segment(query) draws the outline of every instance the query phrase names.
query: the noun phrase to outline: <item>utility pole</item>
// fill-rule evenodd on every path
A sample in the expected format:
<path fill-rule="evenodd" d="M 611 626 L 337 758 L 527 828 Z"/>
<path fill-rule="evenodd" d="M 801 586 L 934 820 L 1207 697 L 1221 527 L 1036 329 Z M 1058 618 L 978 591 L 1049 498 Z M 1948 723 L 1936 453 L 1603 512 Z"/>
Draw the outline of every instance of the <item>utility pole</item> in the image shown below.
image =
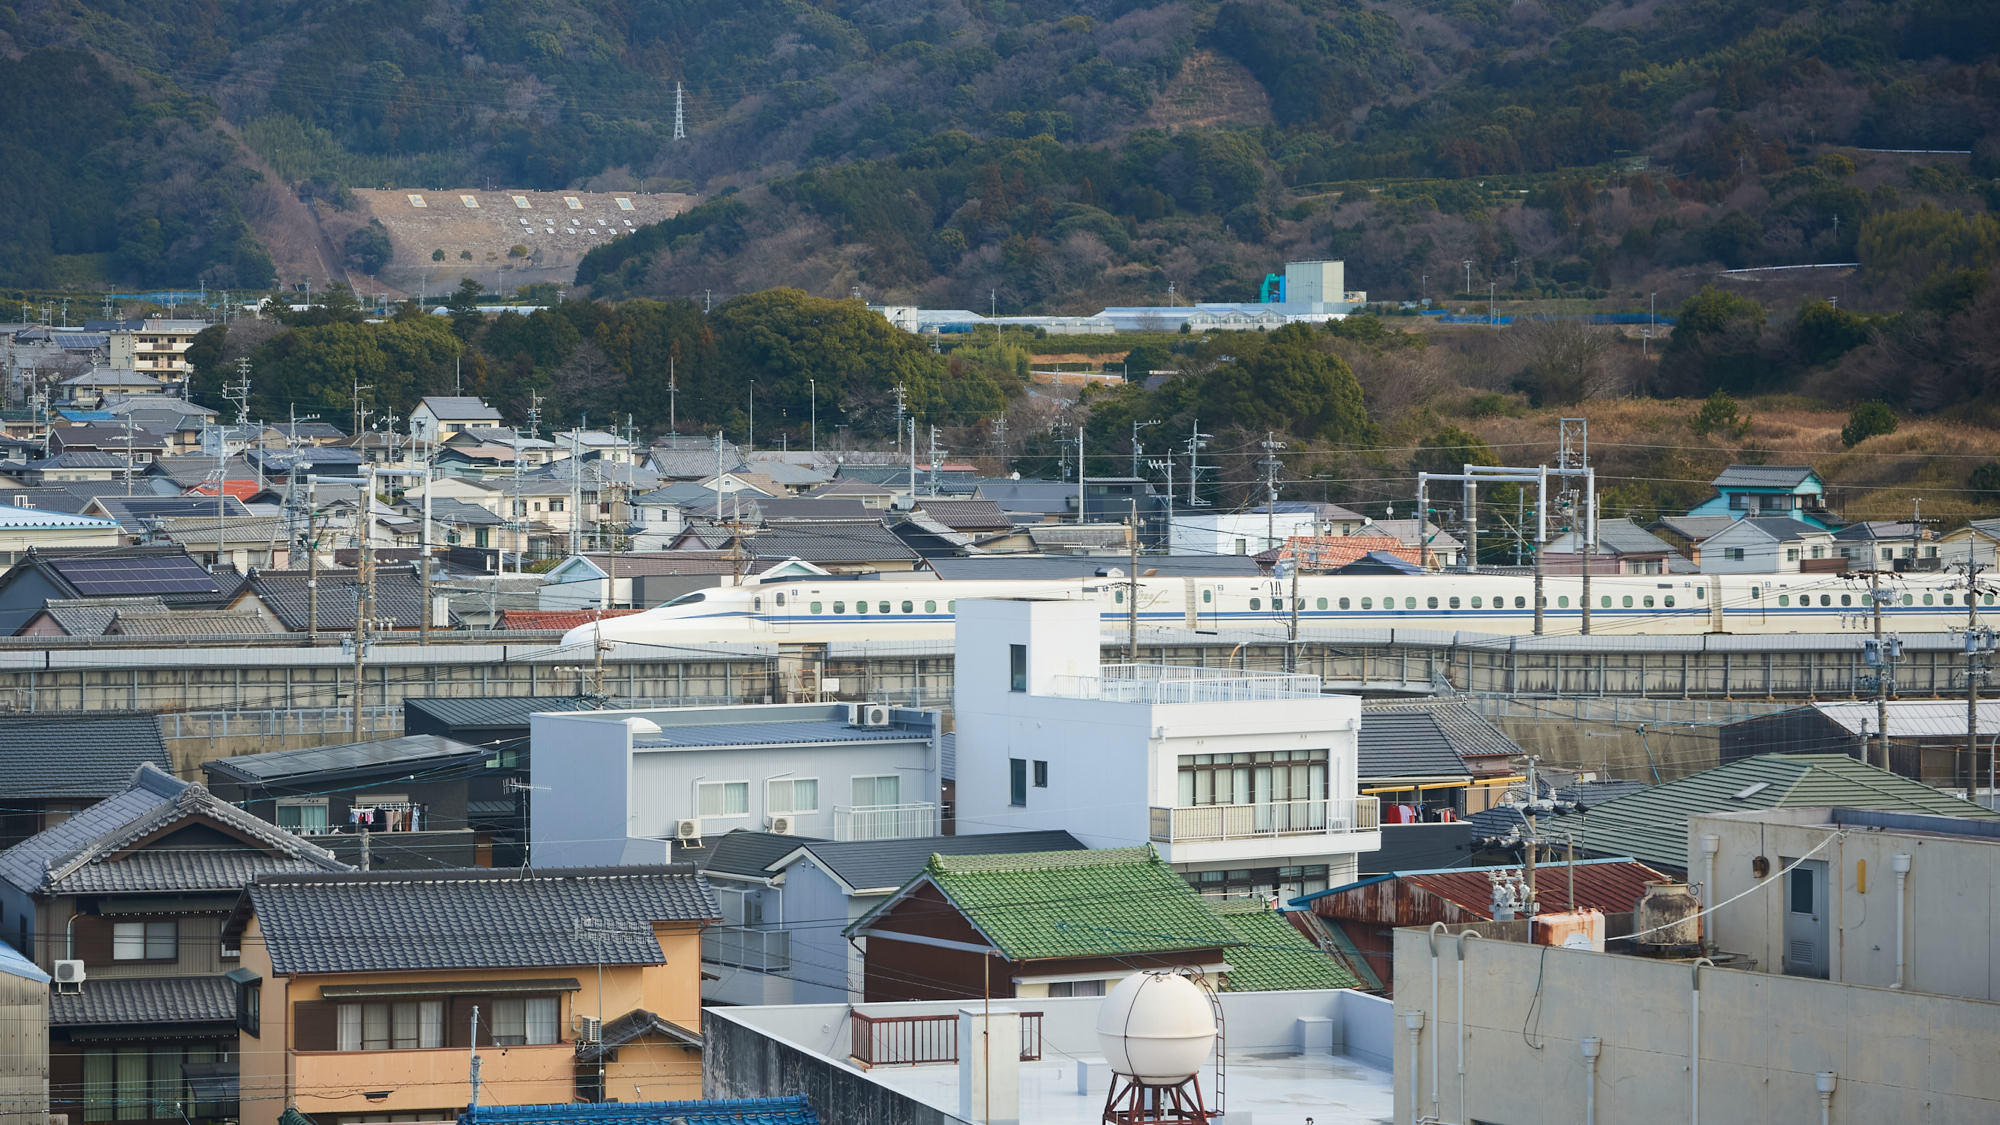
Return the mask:
<path fill-rule="evenodd" d="M 930 448 L 928 485 L 930 497 L 936 498 L 940 474 L 942 470 L 942 457 L 950 451 L 939 448 L 937 441 L 939 428 L 934 424 L 929 427 Z"/>
<path fill-rule="evenodd" d="M 716 456 L 716 474 L 714 491 L 715 495 L 714 523 L 719 527 L 722 521 L 722 479 L 724 472 L 723 445 L 723 435 L 719 429 L 714 436 L 714 449 Z"/>
<path fill-rule="evenodd" d="M 1136 479 L 1140 474 L 1140 464 L 1142 456 L 1142 448 L 1139 438 L 1140 429 L 1161 424 L 1159 419 L 1140 421 L 1135 419 L 1132 424 L 1131 475 Z"/>
<path fill-rule="evenodd" d="M 1537 535 L 1535 541 L 1533 580 L 1533 598 L 1534 606 L 1533 631 L 1535 635 L 1543 635 L 1545 626 L 1544 561 L 1547 525 L 1546 501 L 1548 472 L 1545 466 L 1538 469 Z"/>
<path fill-rule="evenodd" d="M 810 412 L 810 451 L 816 455 L 817 451 L 817 425 L 816 418 L 817 410 L 816 379 L 809 378 Z"/>
<path fill-rule="evenodd" d="M 1136 495 L 1129 498 L 1128 535 L 1130 552 L 1127 599 L 1128 605 L 1128 663 L 1138 663 L 1138 600 L 1139 596 L 1138 569 L 1139 546 Z"/>
<path fill-rule="evenodd" d="M 1592 616 L 1591 595 L 1591 556 L 1594 550 L 1596 535 L 1594 480 L 1588 472 L 1588 420 L 1581 418 L 1562 418 L 1560 422 L 1560 440 L 1558 468 L 1564 470 L 1564 503 L 1569 531 L 1578 543 L 1581 562 L 1581 633 L 1587 636 L 1591 631 Z M 1579 496 L 1575 471 L 1582 471 L 1585 483 L 1582 490 L 1583 524 L 1579 531 L 1576 518 Z"/>
<path fill-rule="evenodd" d="M 427 456 L 423 463 L 424 485 L 420 563 L 422 570 L 422 616 L 420 624 L 420 644 L 428 644 L 433 615 L 432 537 L 432 460 Z"/>
<path fill-rule="evenodd" d="M 913 414 L 907 421 L 909 452 L 908 487 L 908 494 L 913 505 L 916 497 L 916 470 L 917 458 L 916 451 L 917 429 L 917 422 Z"/>
<path fill-rule="evenodd" d="M 1539 801 L 1538 768 L 1539 756 L 1529 754 L 1527 768 L 1528 802 L 1524 809 L 1524 818 L 1527 829 L 1524 871 L 1529 904 L 1536 902 L 1536 864 L 1539 841 L 1536 809 Z"/>
<path fill-rule="evenodd" d="M 1276 454 L 1285 448 L 1285 443 L 1275 442 L 1273 431 L 1267 431 L 1266 440 L 1260 444 L 1266 454 L 1260 466 L 1265 470 L 1267 501 L 1267 525 L 1266 550 L 1276 547 L 1275 532 L 1275 506 L 1277 499 L 1277 473 L 1282 464 Z"/>
<path fill-rule="evenodd" d="M 1207 446 L 1207 441 L 1212 435 L 1200 432 L 1198 428 L 1198 418 L 1191 423 L 1190 437 L 1186 443 L 1190 460 L 1188 507 L 1193 508 L 1204 506 L 1196 491 L 1202 469 L 1198 462 L 1199 451 Z"/>
<path fill-rule="evenodd" d="M 1465 273 L 1465 280 L 1464 291 L 1470 294 L 1470 273 L 1472 262 L 1469 258 L 1462 261 Z"/>
<path fill-rule="evenodd" d="M 1979 575 L 1987 568 L 1972 558 L 1972 543 L 1968 540 L 1968 561 L 1958 565 L 1964 575 L 1964 595 L 1967 612 L 1964 652 L 1966 659 L 1966 720 L 1969 777 L 1967 791 L 1975 794 L 1980 773 L 1978 743 L 1978 687 L 1981 679 L 1991 674 L 1986 663 L 1996 648 L 1996 633 L 1991 627 L 1980 627 L 1978 613 L 1979 597 L 1988 590 L 1979 581 Z M 1989 754 L 1987 774 L 1990 791 L 1993 787 L 1994 767 Z"/>
<path fill-rule="evenodd" d="M 1085 508 L 1086 508 L 1084 455 L 1085 445 L 1085 428 L 1080 423 L 1077 428 L 1076 446 L 1078 454 L 1077 458 L 1078 502 L 1077 523 L 1081 526 L 1085 521 Z"/>
<path fill-rule="evenodd" d="M 900 455 L 904 420 L 906 409 L 906 398 L 907 392 L 904 385 L 900 382 L 893 388 L 896 402 L 896 420 L 894 437 L 896 445 L 896 452 Z"/>
<path fill-rule="evenodd" d="M 307 505 L 307 538 L 306 542 L 308 565 L 308 645 L 312 646 L 317 644 L 319 596 L 317 585 L 318 567 L 316 517 L 316 479 L 308 477 L 306 489 Z"/>
<path fill-rule="evenodd" d="M 1876 736 L 1883 769 L 1890 768 L 1889 738 L 1887 732 L 1887 701 L 1894 684 L 1894 666 L 1900 656 L 1901 640 L 1893 635 L 1884 637 L 1883 604 L 1895 596 L 1894 589 L 1887 584 L 1894 571 L 1870 569 L 1856 572 L 1851 576 L 1868 580 L 1870 584 L 1868 599 L 1872 611 L 1873 639 L 1864 642 L 1864 663 L 1875 669 L 1874 684 L 1877 705 Z"/>
<path fill-rule="evenodd" d="M 354 633 L 352 643 L 354 659 L 352 711 L 352 730 L 355 741 L 363 740 L 363 710 L 365 663 L 373 607 L 374 558 L 372 540 L 372 506 L 374 491 L 374 470 L 372 466 L 364 466 L 364 488 L 360 508 L 360 545 L 355 602 Z"/>
<path fill-rule="evenodd" d="M 1162 544 L 1165 553 L 1172 554 L 1172 531 L 1174 520 L 1173 461 L 1170 455 L 1166 459 L 1149 461 L 1149 466 L 1164 473 L 1166 486 L 1165 495 L 1167 505 L 1166 516 L 1166 530 Z"/>
<path fill-rule="evenodd" d="M 1003 477 L 1007 474 L 1009 461 L 1007 449 L 1006 434 L 1006 419 L 1003 414 L 994 418 L 992 422 L 993 443 L 997 451 L 997 458 L 999 462 L 999 472 Z"/>
<path fill-rule="evenodd" d="M 670 420 L 669 433 L 677 433 L 677 393 L 676 360 L 677 344 L 674 350 L 670 351 L 670 372 L 668 390 L 669 390 Z"/>

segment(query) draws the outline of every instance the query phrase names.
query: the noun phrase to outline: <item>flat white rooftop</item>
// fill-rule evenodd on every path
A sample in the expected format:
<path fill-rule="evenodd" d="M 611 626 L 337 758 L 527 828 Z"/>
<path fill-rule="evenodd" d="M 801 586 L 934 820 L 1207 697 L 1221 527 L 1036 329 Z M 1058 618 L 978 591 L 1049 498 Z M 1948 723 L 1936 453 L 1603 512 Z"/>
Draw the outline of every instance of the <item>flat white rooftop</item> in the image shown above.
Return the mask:
<path fill-rule="evenodd" d="M 1322 1054 L 1269 1057 L 1230 1057 L 1223 1122 L 1256 1125 L 1302 1125 L 1308 1116 L 1318 1125 L 1388 1125 L 1393 1115 L 1393 1075 L 1345 1056 Z M 1111 1076 L 1099 1057 L 1089 1071 L 1088 1093 L 1078 1094 L 1076 1061 L 1064 1059 L 1021 1064 L 1020 1121 L 1045 1125 L 1099 1125 Z M 874 1080 L 948 1113 L 958 1112 L 958 1067 L 957 1066 L 880 1067 L 869 1072 Z M 1212 1064 L 1200 1076 L 1204 1099 L 1211 1111 L 1217 1109 L 1215 1072 Z"/>

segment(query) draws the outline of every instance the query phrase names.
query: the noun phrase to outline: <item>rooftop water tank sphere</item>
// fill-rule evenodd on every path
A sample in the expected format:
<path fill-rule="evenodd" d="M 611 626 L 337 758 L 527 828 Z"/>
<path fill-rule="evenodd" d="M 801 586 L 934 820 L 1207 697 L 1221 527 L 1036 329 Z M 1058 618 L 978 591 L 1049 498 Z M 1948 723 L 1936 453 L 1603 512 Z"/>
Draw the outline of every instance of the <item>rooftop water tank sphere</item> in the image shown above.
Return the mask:
<path fill-rule="evenodd" d="M 1120 982 L 1102 1001 L 1097 1026 L 1101 1048 L 1112 1070 L 1145 1085 L 1175 1085 L 1196 1074 L 1209 1058 L 1216 1039 L 1216 1023 L 1208 994 L 1186 977 L 1167 973 L 1138 973 Z"/>

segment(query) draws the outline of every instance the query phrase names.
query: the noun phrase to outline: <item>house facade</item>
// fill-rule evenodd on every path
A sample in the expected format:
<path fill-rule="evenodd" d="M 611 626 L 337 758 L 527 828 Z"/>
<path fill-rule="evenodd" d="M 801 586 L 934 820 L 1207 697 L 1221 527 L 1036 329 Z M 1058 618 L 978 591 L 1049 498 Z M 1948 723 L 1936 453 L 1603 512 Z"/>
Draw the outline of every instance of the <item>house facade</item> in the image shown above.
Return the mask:
<path fill-rule="evenodd" d="M 956 805 L 959 832 L 1061 828 L 1092 847 L 1156 846 L 1163 858 L 1205 893 L 1301 894 L 1353 880 L 1360 854 L 1381 847 L 1377 799 L 1356 793 L 1360 700 L 1321 693 L 1318 677 L 1241 673 L 1227 669 L 1100 664 L 1100 623 L 1094 602 L 960 598 L 955 661 Z"/>
<path fill-rule="evenodd" d="M 1816 569 L 1823 570 L 1839 568 L 1840 558 L 1832 533 L 1812 523 L 1784 517 L 1745 517 L 1701 542 L 1697 562 L 1702 573 L 1794 574 Z"/>
<path fill-rule="evenodd" d="M 165 318 L 142 321 L 134 328 L 120 328 L 107 333 L 111 367 L 129 369 L 171 381 L 183 380 L 193 369 L 184 356 L 197 334 L 211 326 L 207 321 Z"/>
<path fill-rule="evenodd" d="M 1828 508 L 1824 482 L 1810 466 L 1732 465 L 1712 481 L 1715 495 L 1688 511 L 1689 517 L 1724 516 L 1738 519 L 1762 516 L 1792 518 L 1826 530 L 1839 522 Z"/>
<path fill-rule="evenodd" d="M 502 422 L 499 412 L 475 396 L 426 396 L 412 409 L 409 420 L 409 433 L 413 440 L 430 445 L 440 444 L 461 431 L 473 427 L 496 427 Z"/>
<path fill-rule="evenodd" d="M 259 879 L 242 894 L 223 932 L 243 953 L 235 997 L 242 1064 L 242 1122 L 275 1125 L 292 1109 L 327 1125 L 386 1120 L 451 1121 L 469 1101 L 539 1105 L 622 1100 L 639 1084 L 655 1096 L 688 1097 L 700 1092 L 699 932 L 717 913 L 704 877 L 685 865 L 527 871 L 363 872 Z M 473 1056 L 479 1056 L 479 1095 L 472 1096 Z"/>
<path fill-rule="evenodd" d="M 1267 513 L 1263 508 L 1239 512 L 1209 512 L 1177 513 L 1172 524 L 1169 539 L 1169 552 L 1175 554 L 1217 555 L 1221 554 L 1256 555 L 1283 545 L 1288 539 L 1317 534 L 1317 516 L 1314 512 L 1282 510 Z"/>

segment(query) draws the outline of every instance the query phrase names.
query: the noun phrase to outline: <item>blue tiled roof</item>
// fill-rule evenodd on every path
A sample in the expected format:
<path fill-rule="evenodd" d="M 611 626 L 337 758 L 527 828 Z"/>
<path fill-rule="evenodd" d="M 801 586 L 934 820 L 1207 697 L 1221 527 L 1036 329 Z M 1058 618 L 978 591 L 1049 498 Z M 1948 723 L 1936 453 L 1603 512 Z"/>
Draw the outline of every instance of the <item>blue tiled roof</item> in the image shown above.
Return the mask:
<path fill-rule="evenodd" d="M 819 1119 L 804 1096 L 791 1097 L 661 1102 L 618 1102 L 507 1106 L 478 1106 L 458 1116 L 459 1125 L 569 1125 L 574 1122 L 595 1125 L 665 1125 L 669 1122 L 688 1125 L 818 1125 Z"/>

